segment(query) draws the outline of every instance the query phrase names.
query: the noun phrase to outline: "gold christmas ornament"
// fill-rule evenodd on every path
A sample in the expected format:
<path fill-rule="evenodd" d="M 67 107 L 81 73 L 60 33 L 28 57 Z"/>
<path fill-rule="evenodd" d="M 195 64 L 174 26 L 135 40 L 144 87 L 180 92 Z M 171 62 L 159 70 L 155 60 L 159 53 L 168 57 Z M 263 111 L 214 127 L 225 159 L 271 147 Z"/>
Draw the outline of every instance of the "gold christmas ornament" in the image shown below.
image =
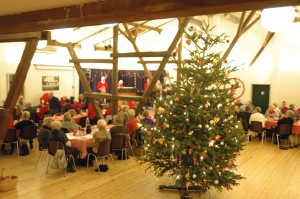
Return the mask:
<path fill-rule="evenodd" d="M 195 174 L 193 174 L 192 178 L 193 176 L 193 179 L 197 178 L 197 175 Z"/>
<path fill-rule="evenodd" d="M 201 130 L 202 126 L 201 123 L 200 125 L 199 123 L 198 128 L 200 128 Z"/>

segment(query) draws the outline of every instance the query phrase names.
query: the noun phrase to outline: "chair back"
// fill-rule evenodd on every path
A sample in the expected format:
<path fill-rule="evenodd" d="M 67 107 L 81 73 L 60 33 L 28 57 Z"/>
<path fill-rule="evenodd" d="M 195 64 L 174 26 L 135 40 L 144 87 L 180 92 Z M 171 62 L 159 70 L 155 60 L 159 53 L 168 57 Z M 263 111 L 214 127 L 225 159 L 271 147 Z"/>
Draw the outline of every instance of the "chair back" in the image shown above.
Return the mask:
<path fill-rule="evenodd" d="M 85 117 L 80 117 L 79 120 L 78 124 L 82 127 L 85 127 L 86 126 L 86 122 L 87 116 L 83 116 Z"/>
<path fill-rule="evenodd" d="M 139 129 L 138 129 L 134 131 L 133 132 L 131 136 L 130 141 L 130 142 L 136 144 L 137 140 L 137 133 Z"/>
<path fill-rule="evenodd" d="M 111 143 L 111 139 L 106 139 L 108 140 L 104 140 L 100 142 L 98 148 L 97 157 L 109 155 L 111 150 L 110 151 Z"/>
<path fill-rule="evenodd" d="M 249 128 L 249 120 L 241 118 L 241 121 L 244 131 L 247 131 Z"/>
<path fill-rule="evenodd" d="M 280 124 L 278 132 L 279 135 L 290 135 L 291 133 L 292 128 L 293 124 Z"/>
<path fill-rule="evenodd" d="M 16 133 L 16 129 L 12 128 L 11 128 L 7 129 L 7 130 L 3 143 L 9 143 L 18 141 L 18 139 Z"/>
<path fill-rule="evenodd" d="M 21 130 L 21 134 L 20 137 L 24 139 L 34 139 L 36 137 L 37 133 L 37 127 L 34 125 L 25 125 L 27 126 L 23 126 Z"/>
<path fill-rule="evenodd" d="M 47 146 L 43 147 L 43 144 L 42 146 L 40 138 L 38 135 L 37 138 L 38 136 L 38 141 L 39 147 L 38 147 L 41 152 L 43 149 L 48 149 L 48 146 L 46 147 Z"/>
<path fill-rule="evenodd" d="M 253 132 L 262 132 L 263 130 L 262 122 L 256 121 L 251 121 L 250 130 Z"/>
<path fill-rule="evenodd" d="M 55 156 L 57 150 L 60 149 L 64 149 L 64 145 L 60 142 L 54 141 L 48 141 L 48 154 L 53 155 L 51 156 Z"/>
<path fill-rule="evenodd" d="M 111 140 L 111 149 L 121 149 L 126 147 L 126 139 L 125 135 L 119 134 L 114 136 L 113 136 Z"/>

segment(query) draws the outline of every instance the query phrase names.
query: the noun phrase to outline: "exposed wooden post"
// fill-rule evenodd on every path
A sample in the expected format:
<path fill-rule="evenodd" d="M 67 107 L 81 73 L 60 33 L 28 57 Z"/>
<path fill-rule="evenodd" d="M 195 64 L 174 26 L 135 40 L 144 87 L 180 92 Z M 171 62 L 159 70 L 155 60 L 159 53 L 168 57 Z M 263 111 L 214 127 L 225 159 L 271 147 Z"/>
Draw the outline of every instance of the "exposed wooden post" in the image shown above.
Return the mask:
<path fill-rule="evenodd" d="M 117 114 L 118 112 L 118 99 L 116 98 L 118 95 L 118 61 L 118 57 L 113 57 L 113 61 L 114 61 L 113 65 L 112 78 L 112 97 L 113 95 L 112 104 L 112 111 L 113 115 Z M 118 52 L 118 29 L 119 29 L 118 25 L 117 25 L 113 27 L 113 54 L 117 54 Z"/>
<path fill-rule="evenodd" d="M 34 38 L 26 42 L 26 45 L 21 58 L 20 62 L 16 71 L 15 77 L 4 104 L 4 108 L 0 108 L 0 145 L 1 145 L 5 136 L 8 126 L 11 114 L 12 113 L 18 99 L 19 95 L 20 95 L 23 88 L 26 77 L 31 64 L 31 61 L 35 53 L 38 42 L 38 38 Z"/>
<path fill-rule="evenodd" d="M 263 51 L 270 41 L 274 35 L 276 33 L 272 32 L 268 32 L 268 33 L 261 47 L 253 59 L 249 65 L 250 68 L 255 62 Z"/>
<path fill-rule="evenodd" d="M 136 39 L 135 41 L 134 37 L 130 31 L 126 23 L 125 25 L 123 22 L 124 29 L 125 28 L 128 35 L 127 39 L 130 41 L 134 48 L 137 53 L 141 52 L 140 51 L 136 43 Z M 146 63 L 143 62 L 144 60 L 142 57 L 139 57 L 139 60 L 144 63 L 142 63 L 142 65 L 146 74 L 150 81 L 152 80 L 152 76 L 150 72 L 147 67 Z M 124 35 L 126 34 L 121 33 Z"/>
<path fill-rule="evenodd" d="M 83 70 L 79 62 L 77 62 L 75 61 L 79 59 L 78 58 L 75 51 L 72 43 L 68 43 L 70 44 L 67 44 L 67 48 L 74 64 L 74 66 L 78 74 L 80 80 L 84 88 L 87 93 L 92 93 L 92 90 L 90 86 Z M 97 102 L 95 98 L 90 98 L 90 102 L 91 102 L 94 109 L 98 118 L 104 119 L 104 117 L 102 111 L 101 111 Z"/>
<path fill-rule="evenodd" d="M 182 54 L 183 38 L 181 35 L 180 42 L 178 44 L 177 53 L 177 57 L 178 61 L 181 61 L 182 59 Z M 179 84 L 181 77 L 181 75 L 179 71 L 177 70 L 177 83 Z M 181 25 L 183 21 L 183 18 L 179 18 L 178 20 L 179 20 L 178 28 L 180 28 Z M 181 64 L 177 64 L 177 68 L 179 69 L 181 66 Z"/>
<path fill-rule="evenodd" d="M 168 57 L 163 57 L 162 61 L 159 66 L 152 79 L 148 88 L 144 94 L 143 97 L 146 98 L 150 96 L 153 89 L 157 81 L 162 73 L 164 68 L 170 57 L 171 56 L 166 56 Z M 190 19 L 191 18 L 184 18 L 184 19 L 178 31 L 168 49 L 167 52 L 168 53 L 171 55 L 171 54 L 174 50 L 175 49 L 178 42 L 182 36 L 184 29 L 188 24 Z"/>
<path fill-rule="evenodd" d="M 257 22 L 260 18 L 260 16 L 258 17 L 249 24 L 249 23 L 253 17 L 256 12 L 255 10 L 252 10 L 249 15 L 245 18 L 246 12 L 244 11 L 241 16 L 239 24 L 236 35 L 235 36 L 224 54 L 223 55 L 222 59 L 225 60 L 226 60 L 231 51 L 241 36 Z"/>

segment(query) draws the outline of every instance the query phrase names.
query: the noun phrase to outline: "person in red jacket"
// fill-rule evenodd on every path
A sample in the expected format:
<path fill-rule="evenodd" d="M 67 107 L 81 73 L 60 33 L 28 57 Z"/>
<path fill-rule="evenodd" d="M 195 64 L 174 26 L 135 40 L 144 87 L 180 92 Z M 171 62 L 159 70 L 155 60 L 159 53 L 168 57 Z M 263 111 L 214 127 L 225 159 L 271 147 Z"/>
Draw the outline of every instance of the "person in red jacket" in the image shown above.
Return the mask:
<path fill-rule="evenodd" d="M 85 108 L 84 107 L 84 105 L 77 100 L 75 100 L 74 104 L 71 106 L 76 110 Z"/>
<path fill-rule="evenodd" d="M 106 93 L 108 90 L 108 82 L 107 84 L 106 79 L 103 75 L 103 77 L 101 77 L 101 80 L 102 81 L 98 82 L 97 87 L 97 91 L 101 92 L 102 93 Z"/>
<path fill-rule="evenodd" d="M 89 119 L 91 124 L 96 124 L 97 122 L 96 112 L 95 111 L 91 102 L 88 104 L 88 117 Z"/>

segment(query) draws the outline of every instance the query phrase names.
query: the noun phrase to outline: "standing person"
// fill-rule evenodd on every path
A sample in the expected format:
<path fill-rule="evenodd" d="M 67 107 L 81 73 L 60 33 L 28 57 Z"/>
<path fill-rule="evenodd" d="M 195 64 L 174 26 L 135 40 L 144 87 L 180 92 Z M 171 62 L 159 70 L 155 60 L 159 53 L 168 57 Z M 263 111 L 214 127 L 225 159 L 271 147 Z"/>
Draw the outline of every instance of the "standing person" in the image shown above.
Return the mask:
<path fill-rule="evenodd" d="M 24 102 L 24 98 L 21 94 L 18 99 L 18 101 L 16 105 L 17 108 L 22 112 L 24 110 L 25 106 Z"/>
<path fill-rule="evenodd" d="M 95 123 L 96 125 L 97 120 L 97 116 L 95 111 L 91 102 L 88 104 L 88 117 L 90 121 L 90 123 L 94 125 Z"/>
<path fill-rule="evenodd" d="M 29 126 L 33 125 L 34 127 L 35 123 L 34 122 L 30 120 L 30 112 L 26 111 L 25 110 L 22 114 L 22 117 L 20 122 L 16 123 L 14 127 L 17 129 L 20 129 L 21 131 L 21 138 L 22 136 L 22 128 L 25 126 Z M 31 150 L 33 147 L 33 140 L 31 139 L 29 140 L 30 146 Z"/>
<path fill-rule="evenodd" d="M 101 80 L 102 81 L 98 82 L 97 86 L 97 90 L 102 93 L 107 93 L 108 91 L 108 82 L 107 84 L 106 79 L 103 75 L 101 78 Z"/>
<path fill-rule="evenodd" d="M 75 163 L 76 162 L 78 154 L 78 150 L 74 148 L 71 146 L 71 142 L 68 138 L 66 134 L 60 130 L 61 128 L 62 127 L 60 122 L 58 121 L 54 121 L 52 125 L 52 132 L 49 136 L 49 141 L 54 141 L 63 143 L 65 150 L 66 154 L 72 154 L 74 158 Z M 74 172 L 76 171 L 74 167 L 73 168 L 73 164 L 69 158 L 67 165 L 67 171 L 70 172 Z"/>
<path fill-rule="evenodd" d="M 49 110 L 49 114 L 52 115 L 56 114 L 57 113 L 61 112 L 61 108 L 62 108 L 61 104 L 58 98 L 54 96 L 53 92 L 49 92 L 48 95 Z"/>

